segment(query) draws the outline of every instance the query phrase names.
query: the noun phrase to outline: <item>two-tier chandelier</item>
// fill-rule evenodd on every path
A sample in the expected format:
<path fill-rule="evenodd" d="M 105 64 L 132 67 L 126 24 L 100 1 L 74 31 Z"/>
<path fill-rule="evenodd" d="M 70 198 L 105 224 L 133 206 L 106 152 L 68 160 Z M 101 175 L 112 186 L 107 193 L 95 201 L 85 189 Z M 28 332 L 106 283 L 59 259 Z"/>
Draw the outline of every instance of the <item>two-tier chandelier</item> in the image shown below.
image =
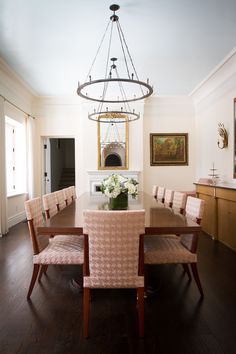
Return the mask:
<path fill-rule="evenodd" d="M 119 5 L 114 4 L 109 7 L 113 13 L 106 28 L 91 66 L 84 83 L 82 84 L 78 83 L 78 87 L 77 92 L 79 96 L 92 101 L 98 102 L 98 106 L 92 110 L 94 111 L 88 114 L 88 118 L 94 121 L 107 123 L 111 122 L 115 123 L 130 122 L 140 118 L 140 113 L 136 112 L 135 108 L 131 107 L 131 103 L 147 98 L 153 93 L 153 89 L 148 80 L 146 82 L 140 81 L 132 59 L 122 30 L 119 22 L 119 18 L 115 12 L 120 8 Z M 92 72 L 94 69 L 107 35 L 108 35 L 108 40 L 107 53 L 105 63 L 105 74 L 103 78 L 92 78 Z M 111 54 L 119 52 L 121 53 L 119 59 Z M 117 42 L 115 43 L 114 35 L 115 27 L 116 27 Z M 121 69 L 121 74 L 118 70 L 118 61 Z"/>

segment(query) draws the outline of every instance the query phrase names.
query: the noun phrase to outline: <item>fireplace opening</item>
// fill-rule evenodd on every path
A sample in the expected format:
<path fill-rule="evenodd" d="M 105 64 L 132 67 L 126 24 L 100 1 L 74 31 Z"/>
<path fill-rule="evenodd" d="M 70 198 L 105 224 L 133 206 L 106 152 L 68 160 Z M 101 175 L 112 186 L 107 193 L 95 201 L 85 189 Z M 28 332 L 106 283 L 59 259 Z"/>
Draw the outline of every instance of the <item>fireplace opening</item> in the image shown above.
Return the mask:
<path fill-rule="evenodd" d="M 106 167 L 117 166 L 122 166 L 122 164 L 121 157 L 119 155 L 115 154 L 110 154 L 106 157 L 105 161 L 105 165 Z"/>

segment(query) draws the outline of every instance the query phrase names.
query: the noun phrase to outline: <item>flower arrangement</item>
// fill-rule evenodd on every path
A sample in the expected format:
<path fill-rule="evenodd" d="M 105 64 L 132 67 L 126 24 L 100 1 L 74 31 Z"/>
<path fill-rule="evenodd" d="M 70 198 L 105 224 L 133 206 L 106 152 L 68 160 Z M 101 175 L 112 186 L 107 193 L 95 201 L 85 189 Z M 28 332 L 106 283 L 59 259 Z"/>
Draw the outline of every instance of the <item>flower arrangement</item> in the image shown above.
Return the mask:
<path fill-rule="evenodd" d="M 134 197 L 138 194 L 137 187 L 138 183 L 135 179 L 131 178 L 130 179 L 118 174 L 113 174 L 103 180 L 100 188 L 103 194 L 104 193 L 107 197 L 111 198 L 115 198 L 119 195 L 123 193 L 126 193 L 133 196 Z"/>

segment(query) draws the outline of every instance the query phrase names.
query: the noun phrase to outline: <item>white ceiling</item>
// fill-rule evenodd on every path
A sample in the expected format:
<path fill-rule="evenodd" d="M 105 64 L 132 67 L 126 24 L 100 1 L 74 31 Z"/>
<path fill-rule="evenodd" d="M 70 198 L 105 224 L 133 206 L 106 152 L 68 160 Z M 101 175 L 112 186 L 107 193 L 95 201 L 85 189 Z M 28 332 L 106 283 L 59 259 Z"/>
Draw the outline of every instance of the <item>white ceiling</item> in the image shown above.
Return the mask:
<path fill-rule="evenodd" d="M 119 0 L 120 9 L 117 13 L 133 60 L 140 79 L 145 81 L 148 77 L 154 86 L 155 95 L 184 95 L 190 93 L 236 45 L 236 0 Z M 78 81 L 84 82 L 111 14 L 109 7 L 114 1 L 111 0 L 0 0 L 0 55 L 19 76 L 40 95 L 75 95 Z"/>

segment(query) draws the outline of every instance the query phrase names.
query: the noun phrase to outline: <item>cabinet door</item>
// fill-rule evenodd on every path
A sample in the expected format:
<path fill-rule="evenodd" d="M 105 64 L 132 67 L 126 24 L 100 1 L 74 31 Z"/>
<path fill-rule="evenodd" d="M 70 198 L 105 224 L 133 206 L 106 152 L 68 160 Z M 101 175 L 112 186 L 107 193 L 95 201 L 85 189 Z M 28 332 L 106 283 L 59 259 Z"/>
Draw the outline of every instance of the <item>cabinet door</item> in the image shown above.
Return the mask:
<path fill-rule="evenodd" d="M 217 239 L 217 212 L 216 205 L 217 201 L 214 197 L 209 195 L 203 194 L 199 192 L 198 195 L 199 198 L 204 200 L 205 201 L 204 212 L 201 224 L 203 231 L 204 231 L 212 237 Z"/>
<path fill-rule="evenodd" d="M 236 250 L 236 202 L 222 199 L 218 199 L 218 232 L 219 240 L 233 249 Z"/>

